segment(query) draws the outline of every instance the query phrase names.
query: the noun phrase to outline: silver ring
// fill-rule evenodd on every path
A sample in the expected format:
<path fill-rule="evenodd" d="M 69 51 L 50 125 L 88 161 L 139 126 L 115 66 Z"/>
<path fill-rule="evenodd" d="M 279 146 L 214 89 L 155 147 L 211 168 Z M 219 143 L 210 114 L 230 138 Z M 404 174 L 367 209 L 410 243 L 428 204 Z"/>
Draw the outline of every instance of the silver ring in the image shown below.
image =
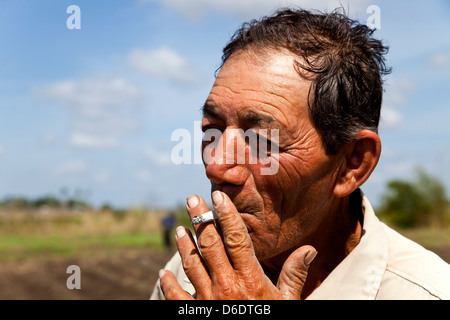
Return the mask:
<path fill-rule="evenodd" d="M 198 216 L 192 218 L 192 225 L 197 225 L 211 221 L 215 220 L 216 218 L 215 212 L 213 211 L 209 211 L 207 212 L 202 214 Z"/>

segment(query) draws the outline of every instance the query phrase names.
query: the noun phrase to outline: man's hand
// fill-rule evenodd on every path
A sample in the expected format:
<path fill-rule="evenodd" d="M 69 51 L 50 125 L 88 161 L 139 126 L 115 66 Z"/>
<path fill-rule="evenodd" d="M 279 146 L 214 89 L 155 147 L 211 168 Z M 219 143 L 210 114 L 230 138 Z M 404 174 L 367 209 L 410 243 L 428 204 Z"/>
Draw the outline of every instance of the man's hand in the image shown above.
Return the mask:
<path fill-rule="evenodd" d="M 311 246 L 303 246 L 292 253 L 284 264 L 276 287 L 265 274 L 255 255 L 250 237 L 241 216 L 227 195 L 219 191 L 215 191 L 212 196 L 214 207 L 223 236 L 220 235 L 214 223 L 210 222 L 195 226 L 195 231 L 197 236 L 198 249 L 189 230 L 182 227 L 177 228 L 176 241 L 185 272 L 195 289 L 197 299 L 233 299 L 237 300 L 246 299 L 300 299 L 301 292 L 306 279 L 309 265 L 318 252 Z M 160 274 L 161 287 L 167 300 L 182 299 L 195 299 L 180 287 L 173 272 L 163 270 Z M 187 208 L 191 218 L 209 210 L 202 198 L 195 195 L 188 199 Z"/>

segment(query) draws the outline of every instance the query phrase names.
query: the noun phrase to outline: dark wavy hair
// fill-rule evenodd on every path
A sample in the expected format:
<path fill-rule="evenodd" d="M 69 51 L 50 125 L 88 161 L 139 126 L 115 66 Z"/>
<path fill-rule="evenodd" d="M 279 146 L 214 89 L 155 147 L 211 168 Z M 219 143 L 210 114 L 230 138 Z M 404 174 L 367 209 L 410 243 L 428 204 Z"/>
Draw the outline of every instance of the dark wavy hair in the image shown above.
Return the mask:
<path fill-rule="evenodd" d="M 305 10 L 281 9 L 273 15 L 245 23 L 237 30 L 223 50 L 222 63 L 218 71 L 232 54 L 241 50 L 250 50 L 265 52 L 269 49 L 286 49 L 298 55 L 300 59 L 296 61 L 294 66 L 299 75 L 305 78 L 307 74 L 312 75 L 312 85 L 309 92 L 308 103 L 312 120 L 320 134 L 327 154 L 336 154 L 343 145 L 354 139 L 360 130 L 367 129 L 377 132 L 381 108 L 383 88 L 382 76 L 389 74 L 392 70 L 386 66 L 384 56 L 389 49 L 379 40 L 373 38 L 373 30 L 363 24 L 349 18 L 338 10 L 329 13 L 315 12 Z"/>

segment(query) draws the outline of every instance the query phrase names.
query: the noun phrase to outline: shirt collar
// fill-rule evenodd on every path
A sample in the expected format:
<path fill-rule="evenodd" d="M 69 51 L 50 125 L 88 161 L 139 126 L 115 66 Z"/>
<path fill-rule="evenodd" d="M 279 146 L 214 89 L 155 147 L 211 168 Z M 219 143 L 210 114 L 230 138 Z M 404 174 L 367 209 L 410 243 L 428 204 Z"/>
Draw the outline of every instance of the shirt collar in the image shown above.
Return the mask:
<path fill-rule="evenodd" d="M 362 236 L 360 242 L 351 252 L 328 276 L 321 284 L 307 299 L 315 299 L 319 300 L 328 299 L 362 299 L 375 299 L 380 286 L 387 265 L 388 253 L 388 242 L 383 229 L 382 224 L 375 215 L 374 211 L 369 201 L 359 189 L 362 198 L 363 226 Z"/>

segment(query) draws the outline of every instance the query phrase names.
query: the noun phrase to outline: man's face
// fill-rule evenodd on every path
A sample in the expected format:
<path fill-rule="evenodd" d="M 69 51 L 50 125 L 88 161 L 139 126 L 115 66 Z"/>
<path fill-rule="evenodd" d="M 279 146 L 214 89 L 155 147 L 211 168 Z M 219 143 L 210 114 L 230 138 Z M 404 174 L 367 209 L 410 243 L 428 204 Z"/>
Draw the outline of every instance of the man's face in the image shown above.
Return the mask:
<path fill-rule="evenodd" d="M 203 131 L 210 129 L 218 129 L 222 133 L 220 143 L 226 144 L 227 139 L 233 139 L 230 133 L 233 129 L 252 130 L 261 133 L 260 129 L 278 130 L 279 138 L 278 171 L 271 175 L 261 175 L 261 169 L 267 165 L 247 161 L 230 163 L 225 161 L 205 162 L 206 175 L 212 182 L 212 191 L 219 190 L 227 193 L 240 213 L 248 229 L 258 260 L 264 261 L 303 244 L 305 240 L 320 231 L 319 228 L 332 204 L 336 165 L 333 157 L 326 155 L 319 134 L 313 125 L 308 112 L 307 99 L 311 82 L 300 77 L 294 68 L 294 56 L 289 53 L 274 51 L 261 57 L 251 52 L 239 52 L 230 57 L 221 69 L 205 103 L 202 124 Z M 203 151 L 212 143 L 208 141 L 203 141 Z M 224 155 L 215 155 L 225 159 L 227 152 L 233 152 L 225 148 Z M 245 149 L 248 154 L 250 147 L 247 145 Z"/>

